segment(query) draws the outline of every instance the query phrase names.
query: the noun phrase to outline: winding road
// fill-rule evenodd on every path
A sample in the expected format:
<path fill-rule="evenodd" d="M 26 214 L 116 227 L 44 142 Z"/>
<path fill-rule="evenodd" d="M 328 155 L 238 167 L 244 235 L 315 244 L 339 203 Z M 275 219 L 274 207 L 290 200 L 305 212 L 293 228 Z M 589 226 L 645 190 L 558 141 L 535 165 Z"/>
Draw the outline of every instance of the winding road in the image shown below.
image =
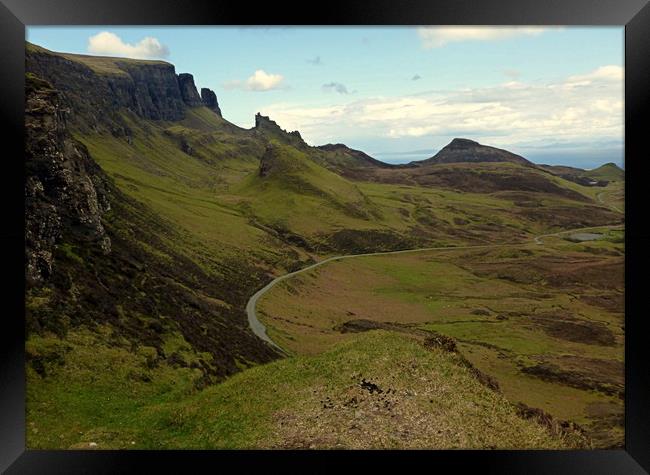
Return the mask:
<path fill-rule="evenodd" d="M 345 255 L 331 257 L 315 263 L 296 271 L 277 277 L 255 293 L 247 302 L 246 309 L 249 325 L 254 334 L 284 354 L 288 353 L 270 338 L 266 331 L 266 327 L 259 321 L 256 311 L 256 306 L 259 299 L 267 292 L 279 283 L 294 276 L 333 261 L 366 256 L 389 255 L 433 251 L 493 248 L 527 245 L 525 242 L 461 246 L 444 246 L 381 252 Z M 595 229 L 610 228 L 616 228 L 622 226 L 619 224 L 565 230 L 555 233 L 540 235 L 533 238 L 533 242 L 540 245 L 543 244 L 542 238 L 553 237 L 564 234 Z"/>
<path fill-rule="evenodd" d="M 277 284 L 294 276 L 333 261 L 366 256 L 386 255 L 408 253 L 421 252 L 437 250 L 451 250 L 474 249 L 520 245 L 523 243 L 508 243 L 504 244 L 473 245 L 469 246 L 449 246 L 422 248 L 393 251 L 345 255 L 331 257 L 315 263 L 296 271 L 277 277 L 255 293 L 247 302 L 246 309 L 249 325 L 254 334 L 275 348 L 285 353 L 287 353 L 269 337 L 266 331 L 266 327 L 261 323 L 257 317 L 256 310 L 256 305 L 260 297 L 261 297 Z"/>

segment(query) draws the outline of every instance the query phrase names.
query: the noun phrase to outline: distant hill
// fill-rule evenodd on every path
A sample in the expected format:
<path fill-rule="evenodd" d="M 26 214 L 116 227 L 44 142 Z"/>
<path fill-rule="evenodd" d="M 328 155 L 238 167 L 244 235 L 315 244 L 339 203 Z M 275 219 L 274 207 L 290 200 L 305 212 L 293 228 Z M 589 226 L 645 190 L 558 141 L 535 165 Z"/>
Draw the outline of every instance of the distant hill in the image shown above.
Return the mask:
<path fill-rule="evenodd" d="M 316 153 L 317 157 L 319 158 L 328 166 L 340 169 L 350 168 L 369 167 L 390 168 L 394 166 L 376 159 L 361 151 L 353 149 L 343 144 L 339 143 L 337 144 L 327 144 L 316 147 L 317 151 L 326 152 L 321 154 Z"/>
<path fill-rule="evenodd" d="M 499 162 L 506 162 L 517 163 L 523 165 L 532 165 L 532 163 L 520 156 L 502 149 L 483 145 L 477 142 L 463 138 L 455 138 L 435 155 L 428 159 L 412 162 L 408 165 L 423 166 L 433 164 L 466 163 Z"/>
<path fill-rule="evenodd" d="M 624 180 L 625 176 L 624 170 L 619 167 L 614 163 L 610 162 L 599 167 L 595 169 L 586 171 L 585 175 L 596 180 L 619 181 Z"/>
<path fill-rule="evenodd" d="M 538 167 L 555 175 L 585 186 L 605 186 L 610 182 L 624 181 L 625 175 L 624 170 L 619 167 L 615 164 L 610 162 L 595 169 L 589 170 L 559 165 L 539 165 Z"/>

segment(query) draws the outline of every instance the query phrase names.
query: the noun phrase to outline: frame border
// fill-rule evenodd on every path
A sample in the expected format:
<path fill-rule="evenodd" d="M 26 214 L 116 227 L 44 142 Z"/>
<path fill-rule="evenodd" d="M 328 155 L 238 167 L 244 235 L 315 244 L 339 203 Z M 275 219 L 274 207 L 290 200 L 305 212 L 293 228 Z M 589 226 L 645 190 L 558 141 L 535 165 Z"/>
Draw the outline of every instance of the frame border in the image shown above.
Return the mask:
<path fill-rule="evenodd" d="M 316 452 L 226 451 L 38 451 L 25 449 L 25 415 L 24 320 L 15 316 L 24 314 L 24 281 L 15 277 L 24 274 L 24 209 L 19 204 L 24 198 L 24 165 L 16 158 L 24 153 L 24 66 L 25 25 L 456 25 L 596 25 L 625 26 L 625 170 L 626 252 L 625 265 L 626 293 L 625 397 L 626 439 L 625 450 L 556 451 L 329 451 L 311 471 L 326 471 L 336 466 L 365 469 L 370 465 L 404 467 L 405 463 L 419 462 L 443 470 L 473 469 L 486 473 L 644 474 L 650 471 L 650 352 L 642 312 L 645 270 L 650 263 L 650 226 L 642 214 L 645 195 L 642 181 L 650 159 L 644 124 L 650 112 L 650 7 L 647 0 L 549 0 L 542 2 L 531 0 L 437 0 L 411 0 L 407 8 L 389 0 L 377 0 L 373 2 L 332 0 L 320 8 L 299 10 L 272 2 L 252 6 L 241 2 L 197 0 L 183 4 L 172 0 L 114 1 L 40 0 L 0 0 L 0 122 L 4 133 L 3 148 L 5 160 L 2 186 L 3 224 L 0 228 L 0 247 L 5 278 L 4 320 L 0 338 L 2 357 L 0 361 L 0 469 L 12 473 L 124 473 L 152 471 L 152 465 L 162 468 L 162 472 L 183 471 L 197 463 L 220 467 L 231 462 L 244 471 L 273 462 L 289 467 L 297 463 L 313 463 Z"/>

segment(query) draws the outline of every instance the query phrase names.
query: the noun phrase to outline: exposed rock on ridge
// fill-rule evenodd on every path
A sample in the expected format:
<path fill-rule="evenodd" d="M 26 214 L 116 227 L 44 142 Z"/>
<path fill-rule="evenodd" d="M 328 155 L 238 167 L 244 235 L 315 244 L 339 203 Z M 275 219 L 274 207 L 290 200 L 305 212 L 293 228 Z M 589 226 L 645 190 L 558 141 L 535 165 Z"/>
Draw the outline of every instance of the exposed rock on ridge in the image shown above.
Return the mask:
<path fill-rule="evenodd" d="M 279 139 L 286 143 L 288 143 L 297 147 L 306 147 L 306 144 L 297 130 L 295 131 L 289 132 L 283 129 L 274 121 L 267 116 L 263 116 L 258 112 L 255 116 L 255 125 L 254 130 L 258 132 L 274 138 Z"/>
<path fill-rule="evenodd" d="M 215 112 L 219 117 L 223 116 L 218 103 L 216 94 L 211 89 L 207 88 L 201 88 L 201 98 L 204 105 Z"/>
<path fill-rule="evenodd" d="M 274 168 L 274 165 L 277 161 L 278 151 L 273 145 L 269 144 L 266 149 L 265 152 L 260 161 L 259 174 L 260 177 L 267 177 L 271 172 Z"/>
<path fill-rule="evenodd" d="M 194 81 L 193 75 L 188 73 L 182 73 L 178 75 L 178 83 L 182 98 L 186 105 L 190 107 L 198 107 L 203 105 L 202 99 L 199 95 L 196 87 Z"/>
<path fill-rule="evenodd" d="M 76 61 L 39 49 L 34 50 L 27 48 L 26 69 L 47 81 L 56 89 L 61 91 L 61 102 L 70 109 L 71 114 L 70 121 L 80 128 L 89 129 L 107 128 L 117 136 L 122 125 L 117 113 L 120 108 L 127 109 L 142 118 L 156 120 L 181 120 L 185 115 L 185 107 L 181 94 L 173 65 L 161 62 L 142 63 L 114 60 L 115 74 L 101 74 L 80 61 Z"/>

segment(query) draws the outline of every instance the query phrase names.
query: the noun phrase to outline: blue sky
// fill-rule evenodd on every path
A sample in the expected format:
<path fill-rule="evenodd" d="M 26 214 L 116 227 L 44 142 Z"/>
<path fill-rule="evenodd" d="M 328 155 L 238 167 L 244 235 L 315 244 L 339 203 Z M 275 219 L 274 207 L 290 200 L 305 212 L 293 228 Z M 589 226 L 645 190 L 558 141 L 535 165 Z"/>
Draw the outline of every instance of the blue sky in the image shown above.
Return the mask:
<path fill-rule="evenodd" d="M 27 40 L 52 50 L 78 53 L 163 59 L 176 65 L 176 71 L 193 73 L 197 86 L 215 89 L 224 117 L 242 127 L 252 127 L 256 111 L 268 115 L 287 130 L 299 130 L 307 142 L 313 145 L 340 141 L 391 163 L 427 158 L 455 137 L 464 137 L 519 153 L 536 162 L 566 164 L 589 168 L 612 160 L 622 166 L 623 130 L 623 29 L 619 27 L 556 28 L 312 27 L 295 28 L 189 27 L 65 27 L 28 27 Z"/>

